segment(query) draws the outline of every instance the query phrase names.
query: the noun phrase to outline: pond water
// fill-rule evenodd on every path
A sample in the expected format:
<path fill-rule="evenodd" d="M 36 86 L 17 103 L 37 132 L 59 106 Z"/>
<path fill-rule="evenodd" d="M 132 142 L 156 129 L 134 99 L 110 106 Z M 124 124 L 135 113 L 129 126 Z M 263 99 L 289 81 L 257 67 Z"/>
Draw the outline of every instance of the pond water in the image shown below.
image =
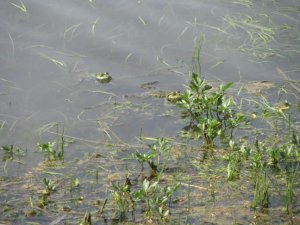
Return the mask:
<path fill-rule="evenodd" d="M 49 1 L 31 0 L 1 0 L 0 8 L 0 146 L 11 145 L 27 150 L 25 156 L 20 159 L 21 163 L 0 161 L 2 182 L 36 171 L 39 164 L 43 159 L 43 155 L 37 152 L 37 143 L 44 143 L 57 140 L 57 133 L 64 133 L 67 143 L 65 160 L 73 163 L 96 151 L 111 163 L 105 166 L 105 159 L 101 162 L 106 171 L 113 171 L 120 176 L 125 173 L 126 167 L 116 159 L 128 156 L 126 145 L 141 145 L 137 139 L 141 136 L 161 137 L 159 136 L 176 137 L 184 125 L 177 108 L 163 98 L 154 98 L 148 93 L 156 91 L 183 91 L 190 78 L 193 61 L 192 56 L 197 39 L 202 36 L 204 40 L 201 53 L 201 73 L 206 79 L 247 83 L 255 81 L 260 82 L 281 83 L 285 80 L 299 81 L 300 65 L 300 2 L 296 0 L 277 1 L 273 0 L 188 0 L 184 1 L 138 0 L 116 0 L 112 1 L 90 0 L 53 0 Z M 16 187 L 15 194 L 0 191 L 0 201 L 9 200 L 14 204 L 26 194 L 26 202 L 30 195 Z M 46 213 L 35 218 L 24 219 L 18 217 L 21 225 L 24 221 L 34 221 L 41 224 L 48 224 L 56 217 Z M 220 222 L 222 214 L 215 212 L 225 206 L 219 205 L 209 213 L 221 216 L 213 221 L 218 224 L 233 224 L 234 212 L 223 212 L 230 215 L 225 223 Z M 113 77 L 110 83 L 100 83 L 95 78 L 94 74 L 108 72 Z M 84 171 L 96 169 L 93 161 L 89 161 L 76 166 Z M 198 224 L 199 217 L 193 215 L 190 223 Z M 77 170 L 67 163 L 69 174 Z M 117 144 L 113 151 L 106 146 L 109 144 Z M 96 184 L 98 188 L 108 189 L 107 185 Z M 149 88 L 140 85 L 153 81 Z M 2 210 L 0 216 L 0 223 L 5 214 Z M 58 169 L 58 173 L 65 173 L 64 169 Z M 42 179 L 44 175 L 35 175 L 38 179 Z M 89 176 L 82 172 L 78 177 Z M 107 172 L 100 175 L 107 179 Z M 83 206 L 82 211 L 86 211 L 89 207 Z M 300 93 L 291 88 L 298 97 Z M 80 194 L 89 192 L 89 187 Z M 243 209 L 242 214 L 249 219 Z M 101 191 L 103 197 L 105 191 Z"/>

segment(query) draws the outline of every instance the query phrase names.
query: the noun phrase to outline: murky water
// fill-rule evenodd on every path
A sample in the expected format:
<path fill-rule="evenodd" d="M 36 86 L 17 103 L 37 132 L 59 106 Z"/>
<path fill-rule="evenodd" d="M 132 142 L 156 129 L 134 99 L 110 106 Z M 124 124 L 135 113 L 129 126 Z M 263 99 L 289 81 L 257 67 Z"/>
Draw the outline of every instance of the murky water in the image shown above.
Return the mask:
<path fill-rule="evenodd" d="M 21 160 L 23 164 L 11 164 L 5 165 L 7 171 L 0 171 L 1 176 L 18 176 L 29 171 L 43 159 L 42 155 L 36 152 L 36 144 L 56 140 L 56 131 L 62 132 L 62 127 L 67 138 L 75 142 L 70 144 L 66 160 L 71 160 L 100 149 L 100 144 L 107 143 L 137 143 L 136 136 L 164 136 L 175 137 L 183 126 L 179 112 L 174 105 L 163 99 L 157 99 L 149 96 L 149 92 L 158 90 L 169 91 L 183 90 L 190 77 L 193 51 L 197 38 L 203 35 L 204 41 L 201 57 L 201 72 L 208 80 L 240 81 L 268 81 L 276 83 L 289 79 L 299 81 L 300 65 L 300 2 L 296 0 L 283 1 L 209 0 L 166 1 L 156 0 L 116 0 L 112 1 L 90 0 L 53 0 L 49 1 L 31 0 L 1 0 L 0 6 L 0 146 L 13 145 L 27 150 L 26 156 Z M 109 72 L 113 79 L 110 83 L 100 84 L 94 77 L 94 73 Z M 158 81 L 151 89 L 142 89 L 139 84 Z M 5 162 L 0 162 L 2 168 Z"/>

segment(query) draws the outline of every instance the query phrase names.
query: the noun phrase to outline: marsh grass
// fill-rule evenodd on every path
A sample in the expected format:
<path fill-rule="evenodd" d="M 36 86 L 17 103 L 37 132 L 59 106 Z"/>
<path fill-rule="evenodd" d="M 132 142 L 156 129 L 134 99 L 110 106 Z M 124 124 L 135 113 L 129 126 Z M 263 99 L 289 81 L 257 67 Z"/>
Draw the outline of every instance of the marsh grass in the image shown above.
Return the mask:
<path fill-rule="evenodd" d="M 219 29 L 222 30 L 227 37 L 226 41 L 231 40 L 238 44 L 237 48 L 232 48 L 232 50 L 235 49 L 239 51 L 253 56 L 251 60 L 259 63 L 271 57 L 276 56 L 280 58 L 284 58 L 287 52 L 291 53 L 294 50 L 288 49 L 281 51 L 279 47 L 274 47 L 273 43 L 279 42 L 286 38 L 288 32 L 291 36 L 295 36 L 293 34 L 298 32 L 295 27 L 284 24 L 280 24 L 271 14 L 260 13 L 248 14 L 247 13 L 242 15 L 238 14 L 224 15 L 223 20 L 226 25 L 225 28 L 220 27 Z M 235 4 L 244 5 L 252 9 L 253 1 L 243 0 L 239 1 L 230 2 Z M 294 17 L 289 19 L 294 20 Z M 262 7 L 268 7 L 266 6 L 259 6 Z M 273 13 L 278 14 L 279 12 Z"/>
<path fill-rule="evenodd" d="M 262 43 L 266 44 L 273 40 L 276 33 L 275 32 L 271 27 L 262 25 L 262 22 L 253 18 L 250 16 L 246 15 L 244 19 L 232 17 L 233 16 L 228 16 L 224 17 L 224 21 L 225 21 L 231 26 L 234 28 L 240 28 L 244 30 L 249 36 L 249 41 L 250 39 L 253 45 L 258 45 Z"/>
<path fill-rule="evenodd" d="M 286 211 L 289 213 L 293 212 L 292 211 L 291 207 L 297 196 L 296 195 L 294 191 L 295 189 L 295 185 L 296 181 L 299 176 L 299 162 L 297 162 L 291 169 L 290 167 L 290 171 L 287 171 L 286 178 L 286 188 L 285 201 Z"/>
<path fill-rule="evenodd" d="M 201 59 L 201 51 L 203 43 L 205 39 L 204 36 L 200 36 L 196 41 L 194 50 L 192 60 L 192 73 L 196 74 L 201 75 L 201 67 L 200 63 Z"/>
<path fill-rule="evenodd" d="M 242 159 L 240 151 L 236 150 L 234 147 L 234 142 L 232 141 L 231 140 L 229 144 L 230 148 L 227 159 L 228 160 L 227 171 L 227 180 L 230 181 L 234 181 L 234 180 L 239 178 L 240 177 L 240 173 L 241 163 Z"/>
<path fill-rule="evenodd" d="M 269 204 L 269 184 L 267 176 L 266 166 L 264 165 L 262 165 L 257 168 L 255 168 L 256 170 L 255 175 L 256 177 L 254 178 L 255 180 L 254 184 L 255 186 L 253 201 L 252 206 L 253 208 L 258 209 L 268 208 Z"/>

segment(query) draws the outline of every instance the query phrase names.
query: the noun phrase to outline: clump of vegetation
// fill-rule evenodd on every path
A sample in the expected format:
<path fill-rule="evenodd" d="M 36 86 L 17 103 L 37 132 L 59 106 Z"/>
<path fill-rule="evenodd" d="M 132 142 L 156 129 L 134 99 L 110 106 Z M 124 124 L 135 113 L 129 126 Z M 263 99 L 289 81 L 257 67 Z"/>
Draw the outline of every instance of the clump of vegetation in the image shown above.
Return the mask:
<path fill-rule="evenodd" d="M 177 184 L 173 186 L 169 186 L 161 187 L 159 184 L 159 180 L 155 181 L 150 181 L 146 179 L 143 182 L 142 186 L 135 194 L 135 201 L 142 201 L 145 203 L 144 206 L 144 210 L 148 218 L 151 218 L 153 214 L 158 214 L 162 220 L 164 220 L 169 216 L 170 212 L 170 211 L 169 207 L 171 202 L 171 198 L 174 194 L 175 191 L 179 188 L 179 184 Z"/>
<path fill-rule="evenodd" d="M 58 160 L 63 161 L 64 159 L 64 143 L 63 140 L 61 145 L 57 144 L 59 143 L 54 142 L 50 142 L 39 144 L 37 144 L 39 152 L 44 153 L 45 157 L 46 157 L 46 161 L 48 161 L 49 162 Z"/>
<path fill-rule="evenodd" d="M 5 145 L 3 146 L 2 146 L 1 150 L 3 150 L 4 154 L 2 160 L 2 161 L 13 160 L 15 156 L 20 157 L 25 155 L 26 154 L 26 150 L 21 149 L 17 147 L 15 147 L 12 145 Z"/>
<path fill-rule="evenodd" d="M 128 214 L 131 209 L 133 214 L 137 207 L 139 206 L 146 216 L 147 220 L 154 219 L 158 216 L 163 222 L 170 214 L 170 209 L 171 199 L 175 192 L 179 188 L 179 184 L 173 185 L 167 185 L 161 186 L 159 178 L 152 180 L 144 179 L 141 185 L 137 187 L 135 191 L 131 191 L 131 184 L 128 178 L 126 178 L 125 182 L 122 184 L 117 183 L 113 184 L 112 197 L 114 203 L 117 207 L 119 214 L 120 221 L 126 219 Z"/>
<path fill-rule="evenodd" d="M 128 212 L 130 208 L 134 209 L 135 202 L 134 202 L 131 191 L 130 186 L 131 188 L 131 184 L 128 178 L 127 177 L 124 183 L 124 184 L 115 183 L 113 184 L 112 197 L 113 201 L 117 207 L 119 213 L 120 213 L 119 217 L 122 218 L 126 217 L 126 215 Z"/>
<path fill-rule="evenodd" d="M 240 174 L 241 163 L 242 159 L 242 153 L 234 148 L 234 142 L 232 141 L 229 142 L 230 150 L 227 157 L 226 157 L 228 161 L 227 172 L 227 179 L 228 181 L 232 181 L 239 178 Z"/>
<path fill-rule="evenodd" d="M 161 184 L 161 179 L 165 169 L 168 164 L 168 160 L 170 156 L 171 144 L 164 137 L 150 140 L 156 140 L 156 142 L 148 145 L 149 151 L 148 153 L 144 154 L 137 152 L 132 157 L 137 160 L 142 167 L 143 172 L 145 162 L 147 163 L 152 171 L 152 177 L 143 178 L 143 180 L 138 185 L 134 187 L 134 192 L 132 189 L 132 185 L 130 180 L 127 176 L 123 184 L 115 183 L 112 186 L 112 199 L 116 206 L 119 213 L 119 218 L 123 220 L 128 217 L 126 216 L 131 210 L 132 214 L 139 206 L 145 215 L 147 220 L 155 219 L 157 216 L 163 221 L 170 215 L 170 209 L 171 199 L 175 192 L 179 188 L 179 184 L 171 185 Z"/>
<path fill-rule="evenodd" d="M 39 152 L 44 153 L 45 157 L 46 157 L 46 161 L 51 162 L 59 160 L 62 162 L 64 161 L 65 150 L 65 146 L 64 129 L 63 130 L 60 136 L 57 131 L 57 141 L 55 142 L 39 143 L 37 144 L 38 150 Z"/>
<path fill-rule="evenodd" d="M 267 166 L 265 161 L 263 157 L 263 152 L 264 150 L 261 145 L 257 140 L 256 142 L 256 151 L 251 159 L 252 167 L 252 179 L 254 180 L 254 184 L 255 188 L 253 201 L 252 206 L 255 208 L 267 208 L 269 205 L 269 184 L 267 174 Z"/>
<path fill-rule="evenodd" d="M 3 152 L 2 160 L 4 163 L 3 169 L 6 174 L 7 172 L 7 165 L 9 161 L 14 161 L 16 156 L 19 160 L 19 158 L 25 156 L 27 150 L 22 149 L 17 147 L 15 147 L 12 145 L 3 145 L 0 150 L 4 151 Z M 18 160 L 17 160 L 18 162 L 20 161 Z"/>
<path fill-rule="evenodd" d="M 227 90 L 234 84 L 232 83 L 222 84 L 216 89 L 207 83 L 199 74 L 193 73 L 191 80 L 187 89 L 181 96 L 180 100 L 177 102 L 177 106 L 185 110 L 189 116 L 190 119 L 188 127 L 184 136 L 190 136 L 192 134 L 198 138 L 203 138 L 205 142 L 208 146 L 213 146 L 217 137 L 232 139 L 234 130 L 240 126 L 247 123 L 247 119 L 245 115 L 238 112 L 234 99 L 226 95 Z"/>
<path fill-rule="evenodd" d="M 41 210 L 42 209 L 49 204 L 49 199 L 51 195 L 51 194 L 55 192 L 57 188 L 53 180 L 51 180 L 45 177 L 43 180 L 44 189 L 41 191 L 40 202 L 38 206 Z"/>
<path fill-rule="evenodd" d="M 54 160 L 58 159 L 58 154 L 60 154 L 55 151 L 53 147 L 54 147 L 56 143 L 54 142 L 47 142 L 49 143 L 44 143 L 36 145 L 38 146 L 39 153 L 40 152 L 41 152 L 45 154 L 48 161 L 56 161 Z"/>
<path fill-rule="evenodd" d="M 147 163 L 153 171 L 158 171 L 160 168 L 161 172 L 166 166 L 168 162 L 168 160 L 170 156 L 170 151 L 172 146 L 170 142 L 169 142 L 164 138 L 160 138 L 156 139 L 153 140 L 156 140 L 156 143 L 148 145 L 149 151 L 146 153 L 140 153 L 138 150 L 134 155 L 133 153 L 133 158 L 138 160 L 142 168 L 143 170 L 144 168 L 144 163 Z"/>

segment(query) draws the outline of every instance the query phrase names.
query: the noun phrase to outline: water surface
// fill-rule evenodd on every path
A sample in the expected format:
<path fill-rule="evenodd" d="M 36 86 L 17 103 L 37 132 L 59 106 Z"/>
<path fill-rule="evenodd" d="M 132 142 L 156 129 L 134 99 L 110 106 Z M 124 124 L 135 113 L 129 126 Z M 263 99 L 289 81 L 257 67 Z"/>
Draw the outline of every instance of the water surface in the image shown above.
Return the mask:
<path fill-rule="evenodd" d="M 209 0 L 166 1 L 122 0 L 109 1 L 91 0 L 55 0 L 49 1 L 23 0 L 27 12 L 19 9 L 16 5 L 21 6 L 22 2 L 17 0 L 0 1 L 0 145 L 14 145 L 27 150 L 24 163 L 17 166 L 13 164 L 7 167 L 9 173 L 0 172 L 1 176 L 16 176 L 29 171 L 44 158 L 36 152 L 36 144 L 56 140 L 56 130 L 62 131 L 74 141 L 66 157 L 71 160 L 98 149 L 100 144 L 105 142 L 135 144 L 138 136 L 164 136 L 175 137 L 183 126 L 178 109 L 164 99 L 151 98 L 147 93 L 154 90 L 174 91 L 183 90 L 190 77 L 193 51 L 197 39 L 203 35 L 204 41 L 201 56 L 201 74 L 209 80 L 237 81 L 269 81 L 273 83 L 281 83 L 284 79 L 299 80 L 300 42 L 299 28 L 300 14 L 300 4 L 298 0 L 281 1 Z M 101 84 L 94 79 L 93 74 L 108 71 L 114 79 L 109 84 Z M 158 81 L 153 90 L 146 90 L 139 87 L 141 83 Z M 279 68 L 288 78 L 277 72 Z"/>

